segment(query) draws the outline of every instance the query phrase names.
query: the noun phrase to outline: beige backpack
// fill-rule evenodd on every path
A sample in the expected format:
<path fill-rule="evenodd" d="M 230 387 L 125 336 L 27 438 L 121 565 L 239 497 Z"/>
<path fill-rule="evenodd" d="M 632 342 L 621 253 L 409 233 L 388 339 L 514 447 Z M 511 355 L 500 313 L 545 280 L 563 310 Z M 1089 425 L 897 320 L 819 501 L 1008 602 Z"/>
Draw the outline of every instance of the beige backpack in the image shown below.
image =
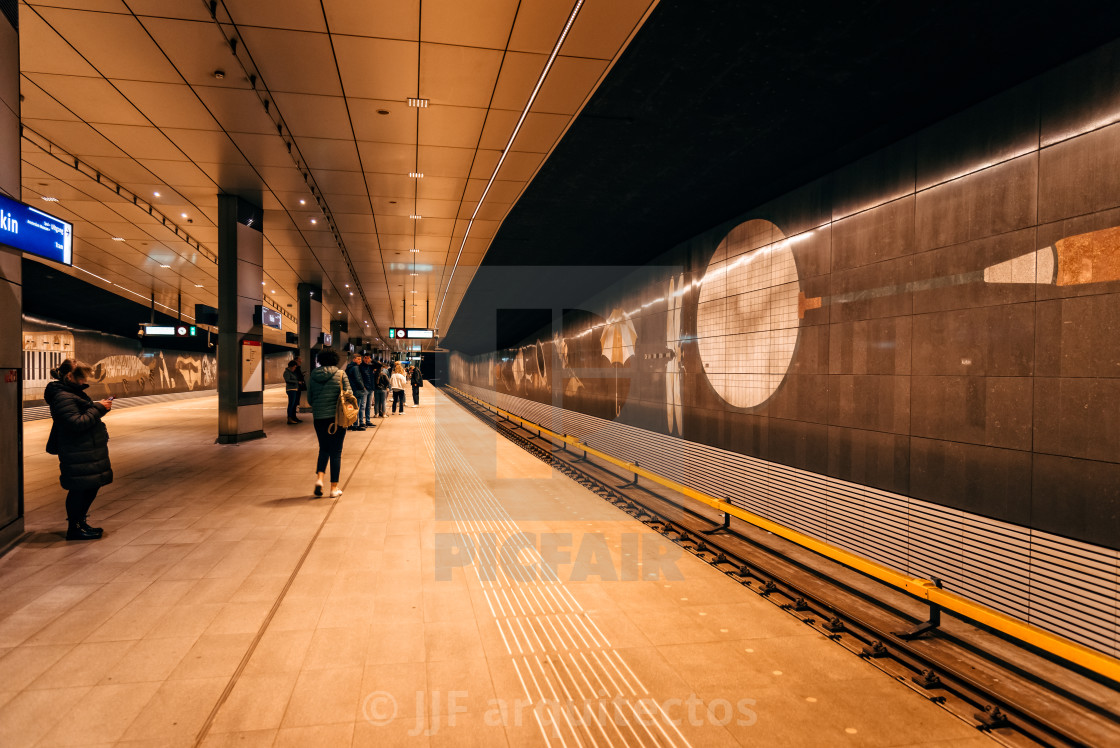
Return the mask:
<path fill-rule="evenodd" d="M 347 429 L 358 420 L 358 404 L 355 395 L 345 387 L 342 378 L 346 374 L 339 370 L 339 397 L 336 409 L 335 423 L 328 429 L 329 433 L 335 433 L 339 428 Z"/>

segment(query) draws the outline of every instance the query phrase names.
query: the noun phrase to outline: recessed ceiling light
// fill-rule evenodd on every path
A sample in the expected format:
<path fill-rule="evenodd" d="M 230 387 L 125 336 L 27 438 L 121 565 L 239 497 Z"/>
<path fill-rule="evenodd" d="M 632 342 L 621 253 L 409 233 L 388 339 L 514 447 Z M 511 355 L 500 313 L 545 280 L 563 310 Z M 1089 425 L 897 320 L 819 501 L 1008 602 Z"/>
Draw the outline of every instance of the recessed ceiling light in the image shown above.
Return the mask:
<path fill-rule="evenodd" d="M 409 176 L 412 178 L 417 178 L 417 179 L 425 177 L 423 173 L 415 172 L 410 172 Z"/>
<path fill-rule="evenodd" d="M 271 293 L 275 294 L 276 292 L 275 290 L 271 290 Z"/>
<path fill-rule="evenodd" d="M 410 214 L 410 219 L 417 220 L 419 220 L 423 217 L 420 215 L 414 214 Z"/>
<path fill-rule="evenodd" d="M 409 251 L 413 253 L 418 253 L 421 251 L 417 248 L 413 248 L 409 250 Z"/>
<path fill-rule="evenodd" d="M 154 197 L 158 197 L 157 198 L 161 197 L 161 193 L 157 191 L 158 192 L 153 192 Z"/>
<path fill-rule="evenodd" d="M 408 100 L 408 105 L 411 107 L 422 108 L 426 108 L 429 104 L 429 100 L 425 98 L 411 98 L 411 96 Z"/>
<path fill-rule="evenodd" d="M 122 237 L 114 237 L 113 236 L 112 241 L 118 242 L 122 242 L 126 239 Z"/>
<path fill-rule="evenodd" d="M 300 199 L 299 202 L 300 205 L 306 205 L 306 200 L 304 199 Z"/>
<path fill-rule="evenodd" d="M 188 214 L 186 213 L 181 213 L 181 217 L 185 219 L 186 218 L 188 217 Z"/>
<path fill-rule="evenodd" d="M 410 276 L 418 276 L 419 274 L 420 273 L 412 272 L 414 273 L 410 273 Z"/>
<path fill-rule="evenodd" d="M 313 218 L 309 220 L 311 224 L 317 224 L 317 219 Z"/>
<path fill-rule="evenodd" d="M 348 284 L 344 284 L 346 288 L 349 288 L 349 284 L 347 283 Z"/>
<path fill-rule="evenodd" d="M 42 196 L 42 200 L 49 202 L 58 202 L 58 198 L 54 197 Z"/>
<path fill-rule="evenodd" d="M 419 292 L 415 290 L 411 290 L 413 291 L 411 291 L 409 292 L 414 294 Z"/>
<path fill-rule="evenodd" d="M 195 287 L 198 288 L 202 288 L 204 287 L 203 284 L 195 284 L 194 288 Z"/>
<path fill-rule="evenodd" d="M 165 264 L 161 264 L 160 267 L 163 268 L 171 268 L 171 265 Z"/>
<path fill-rule="evenodd" d="M 354 295 L 354 292 L 350 291 L 352 292 L 349 292 L 349 295 L 352 296 Z"/>
<path fill-rule="evenodd" d="M 261 283 L 262 286 L 266 285 L 266 283 L 267 282 L 263 281 Z"/>

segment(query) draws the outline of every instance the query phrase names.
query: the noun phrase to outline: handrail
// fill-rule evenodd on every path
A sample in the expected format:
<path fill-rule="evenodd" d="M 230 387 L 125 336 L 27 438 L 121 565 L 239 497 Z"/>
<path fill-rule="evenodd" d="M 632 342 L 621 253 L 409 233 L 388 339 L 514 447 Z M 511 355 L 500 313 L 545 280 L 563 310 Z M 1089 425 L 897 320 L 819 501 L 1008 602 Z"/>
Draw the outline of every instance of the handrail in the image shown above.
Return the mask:
<path fill-rule="evenodd" d="M 537 423 L 527 420 L 447 384 L 449 389 L 507 418 L 533 427 L 550 438 L 578 448 L 584 452 L 755 526 L 942 608 L 947 609 L 1029 645 L 1120 683 L 1120 661 L 1056 634 L 1024 622 L 964 597 L 940 588 L 933 580 L 912 577 L 879 563 L 774 522 L 730 503 L 708 495 L 591 447 L 574 437 L 554 432 Z"/>

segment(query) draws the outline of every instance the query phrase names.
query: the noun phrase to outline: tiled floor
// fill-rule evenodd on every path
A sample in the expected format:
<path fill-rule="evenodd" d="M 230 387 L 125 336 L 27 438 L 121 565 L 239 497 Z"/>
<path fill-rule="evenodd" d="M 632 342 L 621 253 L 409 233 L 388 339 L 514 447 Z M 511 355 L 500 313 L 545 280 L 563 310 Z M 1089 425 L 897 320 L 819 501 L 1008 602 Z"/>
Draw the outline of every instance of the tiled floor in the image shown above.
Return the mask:
<path fill-rule="evenodd" d="M 266 439 L 238 446 L 216 446 L 216 398 L 134 408 L 108 416 L 116 481 L 97 500 L 90 519 L 108 531 L 100 542 L 66 543 L 56 459 L 42 453 L 49 422 L 26 423 L 27 525 L 33 535 L 0 560 L 0 745 L 459 745 L 983 745 L 989 739 L 663 539 L 505 441 L 428 387 L 421 406 L 346 439 L 342 499 L 310 499 L 315 448 L 311 425 L 285 426 L 280 392 L 266 394 Z"/>

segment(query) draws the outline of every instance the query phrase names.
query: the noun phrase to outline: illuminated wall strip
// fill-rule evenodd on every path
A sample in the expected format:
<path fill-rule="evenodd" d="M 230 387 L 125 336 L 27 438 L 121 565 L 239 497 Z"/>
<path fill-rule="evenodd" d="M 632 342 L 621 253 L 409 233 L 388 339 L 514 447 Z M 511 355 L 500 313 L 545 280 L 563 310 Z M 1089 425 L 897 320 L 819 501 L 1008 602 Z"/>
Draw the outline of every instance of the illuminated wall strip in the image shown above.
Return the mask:
<path fill-rule="evenodd" d="M 538 95 L 585 0 L 577 0 L 565 26 L 552 52 L 522 113 L 501 155 L 469 221 L 443 295 L 433 326 L 438 329 L 440 319 L 447 295 L 474 221 L 484 202 L 528 114 Z"/>

